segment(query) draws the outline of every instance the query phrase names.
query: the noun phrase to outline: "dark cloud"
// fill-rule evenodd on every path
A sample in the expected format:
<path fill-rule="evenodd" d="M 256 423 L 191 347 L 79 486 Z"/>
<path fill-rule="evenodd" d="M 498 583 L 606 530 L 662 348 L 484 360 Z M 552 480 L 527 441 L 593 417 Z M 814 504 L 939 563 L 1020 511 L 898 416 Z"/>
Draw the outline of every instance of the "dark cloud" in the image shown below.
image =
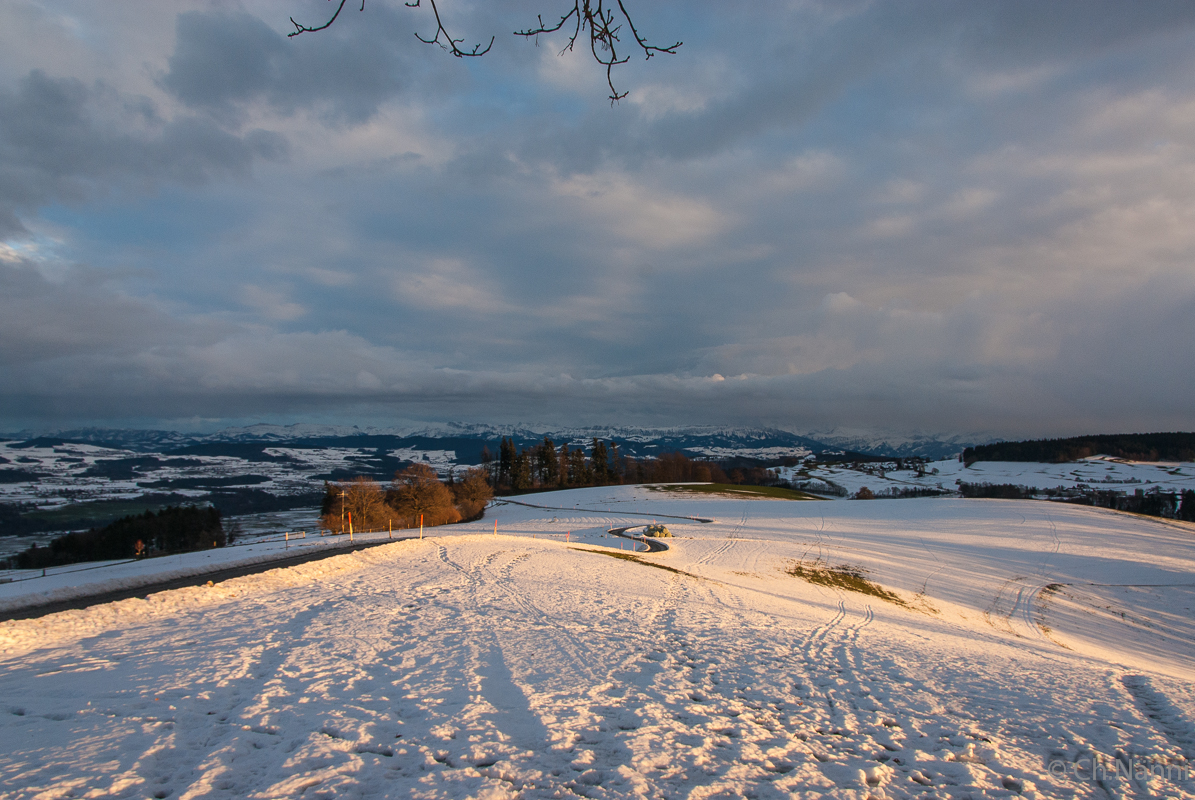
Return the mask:
<path fill-rule="evenodd" d="M 258 129 L 237 136 L 200 117 L 185 117 L 162 121 L 154 104 L 144 97 L 127 97 L 100 83 L 88 86 L 76 78 L 53 78 L 36 69 L 21 79 L 15 92 L 0 92 L 0 238 L 25 232 L 19 216 L 52 202 L 77 203 L 122 186 L 155 186 L 166 180 L 198 185 L 214 177 L 245 176 L 254 160 L 283 158 L 288 148 L 284 137 Z"/>
<path fill-rule="evenodd" d="M 291 114 L 299 109 L 314 108 L 344 122 L 361 122 L 376 113 L 379 104 L 400 93 L 412 77 L 425 72 L 401 45 L 410 34 L 405 25 L 400 27 L 391 11 L 380 5 L 371 9 L 367 24 L 347 16 L 335 28 L 290 39 L 255 16 L 246 13 L 188 12 L 178 16 L 176 45 L 161 84 L 188 106 L 210 112 L 225 120 L 235 120 L 254 104 L 264 104 L 278 113 Z"/>
<path fill-rule="evenodd" d="M 181 327 L 169 317 L 143 303 L 114 293 L 95 272 L 77 268 L 58 282 L 47 279 L 37 268 L 36 263 L 21 258 L 0 262 L 0 370 L 11 376 L 20 368 L 75 358 L 87 358 L 110 353 L 134 353 L 148 342 L 159 342 L 177 339 Z M 4 388 L 9 393 L 18 388 L 9 382 Z"/>
<path fill-rule="evenodd" d="M 44 208 L 45 252 L 33 236 L 9 243 L 0 288 L 0 414 L 11 419 L 338 417 L 443 416 L 497 421 L 768 424 L 792 428 L 871 427 L 1041 435 L 1188 426 L 1195 383 L 1183 360 L 1195 333 L 1195 97 L 1190 4 L 934 2 L 736 6 L 718 2 L 642 5 L 642 29 L 687 41 L 678 55 L 629 64 L 614 79 L 633 94 L 612 109 L 590 57 L 501 37 L 527 17 L 528 3 L 444 4 L 461 36 L 501 35 L 490 56 L 466 63 L 413 39 L 428 20 L 424 10 L 372 3 L 325 32 L 284 39 L 285 18 L 189 6 L 125 75 L 55 77 L 27 68 L 0 99 L 0 204 L 10 234 Z M 151 203 L 112 202 L 108 190 L 167 185 L 188 185 Z"/>

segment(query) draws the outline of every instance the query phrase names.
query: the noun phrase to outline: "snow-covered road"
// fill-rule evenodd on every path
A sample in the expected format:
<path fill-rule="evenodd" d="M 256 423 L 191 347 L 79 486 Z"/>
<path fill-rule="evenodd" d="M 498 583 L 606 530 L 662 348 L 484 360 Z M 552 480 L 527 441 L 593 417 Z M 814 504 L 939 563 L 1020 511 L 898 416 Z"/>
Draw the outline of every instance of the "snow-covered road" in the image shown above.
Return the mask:
<path fill-rule="evenodd" d="M 1192 606 L 1195 530 L 1098 510 L 1019 501 L 904 500 L 843 503 L 723 499 L 621 487 L 557 493 L 553 510 L 504 505 L 469 527 L 216 584 L 0 625 L 0 790 L 4 797 L 791 797 L 1195 797 L 1188 763 L 1195 759 Z M 632 559 L 601 531 L 644 521 L 625 512 L 714 518 L 710 524 L 669 520 L 671 550 Z M 806 582 L 784 570 L 814 560 L 857 568 L 906 604 Z"/>

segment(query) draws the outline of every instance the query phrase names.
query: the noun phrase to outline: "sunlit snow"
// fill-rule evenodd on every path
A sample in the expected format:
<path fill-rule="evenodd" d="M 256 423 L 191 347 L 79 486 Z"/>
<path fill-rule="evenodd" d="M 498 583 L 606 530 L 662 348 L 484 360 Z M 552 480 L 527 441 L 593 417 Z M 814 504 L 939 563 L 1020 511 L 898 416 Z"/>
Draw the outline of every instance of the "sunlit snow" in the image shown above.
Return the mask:
<path fill-rule="evenodd" d="M 521 499 L 551 508 L 498 504 L 480 522 L 431 530 L 429 536 L 214 584 L 0 625 L 1 770 L 7 797 L 780 797 L 1193 797 L 1195 634 L 1195 529 L 1191 525 L 1048 502 L 934 499 L 855 502 L 748 500 L 615 487 L 542 494 Z M 848 566 L 901 601 L 808 583 L 786 572 L 794 562 Z M 606 536 L 608 528 L 644 524 L 655 518 L 675 533 L 667 552 L 628 559 L 630 542 Z M 75 582 L 102 582 L 102 568 Z"/>

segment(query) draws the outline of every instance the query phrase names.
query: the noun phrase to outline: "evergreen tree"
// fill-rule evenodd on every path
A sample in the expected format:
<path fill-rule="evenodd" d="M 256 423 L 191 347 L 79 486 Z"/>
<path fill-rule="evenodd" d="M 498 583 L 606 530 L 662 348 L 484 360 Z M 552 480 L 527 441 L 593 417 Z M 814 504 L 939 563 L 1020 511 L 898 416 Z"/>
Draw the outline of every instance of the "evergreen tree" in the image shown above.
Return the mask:
<path fill-rule="evenodd" d="M 509 486 L 511 481 L 511 472 L 513 465 L 515 454 L 515 450 L 512 438 L 502 437 L 500 444 L 500 449 L 498 473 L 498 483 L 501 485 Z"/>
<path fill-rule="evenodd" d="M 587 486 L 592 485 L 592 473 L 590 467 L 583 450 L 580 449 L 569 452 L 568 475 L 569 473 L 569 484 L 573 486 Z"/>
<path fill-rule="evenodd" d="M 563 487 L 570 485 L 571 456 L 567 441 L 561 445 L 558 456 L 558 486 Z"/>
<path fill-rule="evenodd" d="M 321 517 L 329 515 L 336 508 L 338 508 L 339 496 L 339 489 L 333 484 L 325 480 L 324 482 L 325 492 L 321 504 Z"/>
<path fill-rule="evenodd" d="M 512 459 L 510 486 L 513 491 L 523 491 L 532 487 L 531 454 L 524 448 L 518 452 Z"/>
<path fill-rule="evenodd" d="M 148 510 L 142 514 L 125 517 L 99 529 L 68 533 L 53 539 L 46 548 L 34 546 L 12 557 L 12 565 L 19 569 L 35 569 L 86 561 L 123 559 L 225 546 L 226 538 L 219 511 L 212 507 L 168 507 L 156 513 Z"/>
<path fill-rule="evenodd" d="M 605 444 L 595 437 L 592 440 L 590 462 L 594 483 L 601 485 L 609 484 L 608 475 L 609 470 L 608 453 Z"/>
<path fill-rule="evenodd" d="M 1181 504 L 1178 510 L 1178 518 L 1182 520 L 1195 522 L 1195 490 L 1184 490 L 1181 494 Z"/>
<path fill-rule="evenodd" d="M 553 441 L 547 435 L 536 450 L 536 466 L 539 482 L 546 486 L 553 486 L 557 484 L 558 466 L 558 455 Z"/>

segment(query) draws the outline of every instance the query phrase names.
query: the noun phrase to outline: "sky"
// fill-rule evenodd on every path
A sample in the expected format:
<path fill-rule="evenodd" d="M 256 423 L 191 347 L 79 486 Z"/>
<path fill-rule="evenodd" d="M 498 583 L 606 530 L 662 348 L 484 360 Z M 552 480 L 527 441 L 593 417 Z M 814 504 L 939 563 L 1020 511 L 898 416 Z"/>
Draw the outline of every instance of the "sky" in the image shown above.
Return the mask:
<path fill-rule="evenodd" d="M 399 420 L 578 425 L 720 425 L 1029 437 L 1195 428 L 1195 4 L 1188 2 L 728 2 L 627 0 L 637 28 L 655 45 L 684 41 L 674 56 L 635 57 L 612 73 L 623 100 L 612 105 L 604 71 L 586 50 L 561 55 L 561 34 L 526 40 L 510 33 L 568 10 L 559 0 L 439 0 L 446 27 L 468 47 L 496 38 L 484 58 L 460 59 L 415 38 L 435 33 L 431 9 L 389 0 L 350 1 L 331 29 L 287 39 L 291 18 L 317 25 L 336 7 L 325 0 L 9 1 L 0 6 L 0 430 L 101 426 L 209 429 L 258 421 L 384 425 Z"/>

